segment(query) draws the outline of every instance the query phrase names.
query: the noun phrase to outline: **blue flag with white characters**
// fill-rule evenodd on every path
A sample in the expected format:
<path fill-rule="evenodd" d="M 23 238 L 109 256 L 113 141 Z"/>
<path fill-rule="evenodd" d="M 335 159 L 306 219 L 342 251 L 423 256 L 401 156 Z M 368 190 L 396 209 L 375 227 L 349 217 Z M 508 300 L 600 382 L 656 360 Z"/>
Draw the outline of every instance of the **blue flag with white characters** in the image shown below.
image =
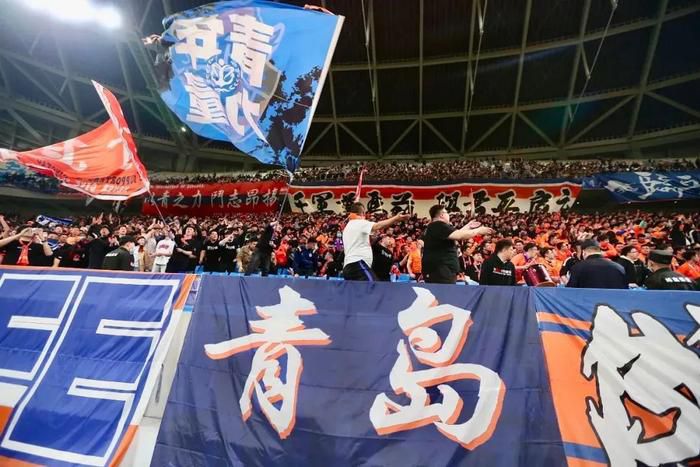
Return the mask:
<path fill-rule="evenodd" d="M 229 141 L 242 151 L 264 163 L 280 165 L 293 172 L 297 167 L 343 22 L 344 17 L 287 5 L 263 1 L 238 0 L 208 4 L 165 18 L 166 30 L 161 41 L 168 46 L 172 71 L 168 89 L 162 90 L 161 96 L 170 109 L 197 134 L 211 139 Z"/>

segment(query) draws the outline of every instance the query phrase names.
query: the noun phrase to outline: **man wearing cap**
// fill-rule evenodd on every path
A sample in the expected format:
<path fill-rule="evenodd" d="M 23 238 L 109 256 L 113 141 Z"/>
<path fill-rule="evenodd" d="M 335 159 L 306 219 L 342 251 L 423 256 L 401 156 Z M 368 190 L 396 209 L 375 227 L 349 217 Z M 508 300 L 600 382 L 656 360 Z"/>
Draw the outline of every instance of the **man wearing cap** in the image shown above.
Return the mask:
<path fill-rule="evenodd" d="M 119 239 L 119 248 L 110 252 L 105 255 L 102 265 L 102 270 L 133 271 L 133 263 L 134 259 L 132 252 L 135 246 L 135 241 L 133 237 L 126 234 Z"/>
<path fill-rule="evenodd" d="M 581 246 L 582 250 L 583 260 L 572 267 L 570 271 L 570 278 L 566 287 L 579 288 L 628 289 L 628 283 L 626 277 L 624 268 L 608 259 L 604 258 L 599 243 L 593 239 L 589 239 L 582 242 Z"/>
<path fill-rule="evenodd" d="M 652 250 L 649 255 L 649 267 L 652 272 L 646 280 L 645 285 L 647 289 L 654 290 L 685 290 L 689 291 L 696 290 L 695 285 L 690 279 L 681 274 L 671 270 L 670 267 L 673 257 L 671 252 L 664 250 Z"/>

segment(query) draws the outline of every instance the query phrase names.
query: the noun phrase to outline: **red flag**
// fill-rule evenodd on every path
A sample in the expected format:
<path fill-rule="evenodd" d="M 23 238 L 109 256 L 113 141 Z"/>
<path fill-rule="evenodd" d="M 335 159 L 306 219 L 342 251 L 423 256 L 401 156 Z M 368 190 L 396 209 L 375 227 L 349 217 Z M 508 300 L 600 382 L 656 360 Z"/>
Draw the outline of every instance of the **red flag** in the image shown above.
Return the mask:
<path fill-rule="evenodd" d="M 358 183 L 355 193 L 355 202 L 359 202 L 360 198 L 361 198 L 361 191 L 363 180 L 363 176 L 365 172 L 366 171 L 364 167 L 363 167 L 360 172 Z"/>
<path fill-rule="evenodd" d="M 98 199 L 111 200 L 123 200 L 149 191 L 149 183 L 146 170 L 138 157 L 133 139 L 117 99 L 113 94 L 98 83 L 92 81 L 111 119 L 94 130 L 67 141 L 34 150 L 23 152 L 0 150 L 0 159 L 13 159 L 41 174 L 54 177 L 60 180 L 61 184 Z"/>

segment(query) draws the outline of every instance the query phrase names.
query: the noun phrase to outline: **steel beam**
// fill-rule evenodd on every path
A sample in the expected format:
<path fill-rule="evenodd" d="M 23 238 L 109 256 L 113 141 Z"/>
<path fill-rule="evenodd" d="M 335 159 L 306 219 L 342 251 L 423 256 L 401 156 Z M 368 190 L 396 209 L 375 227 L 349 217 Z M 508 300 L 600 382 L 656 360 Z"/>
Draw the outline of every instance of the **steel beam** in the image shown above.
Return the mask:
<path fill-rule="evenodd" d="M 124 65 L 124 54 L 121 44 L 115 44 L 119 61 L 120 68 L 127 88 L 128 96 L 129 103 L 133 114 L 136 126 L 138 133 L 143 133 L 142 129 L 141 120 L 136 107 L 135 101 L 133 95 L 133 89 L 132 85 L 131 78 Z"/>
<path fill-rule="evenodd" d="M 39 90 L 55 104 L 63 110 L 66 111 L 70 111 L 67 105 L 60 99 L 50 90 L 44 85 L 35 78 L 22 64 L 13 62 L 12 60 L 5 58 L 4 60 L 12 64 L 24 77 L 26 79 L 39 89 Z"/>
<path fill-rule="evenodd" d="M 584 0 L 584 4 L 579 28 L 578 43 L 570 76 L 567 97 L 567 102 L 569 102 L 573 99 L 578 73 L 580 63 L 583 55 L 585 55 L 584 42 L 585 33 L 591 6 L 593 0 Z M 560 129 L 559 142 L 559 146 L 562 148 L 565 142 L 566 132 L 570 119 L 573 114 L 571 112 L 571 106 L 567 103 L 562 119 L 562 124 Z"/>
<path fill-rule="evenodd" d="M 371 52 L 372 59 L 371 68 L 373 76 L 373 89 L 375 117 L 375 128 L 376 132 L 378 153 L 381 159 L 383 153 L 382 150 L 382 144 L 380 119 L 380 108 L 379 99 L 377 63 L 375 30 L 374 17 L 374 0 L 369 0 L 369 26 L 370 30 Z"/>
<path fill-rule="evenodd" d="M 653 60 L 663 24 L 668 4 L 668 0 L 660 0 L 659 5 L 656 22 L 652 31 L 645 60 L 642 71 L 638 94 L 634 106 L 627 134 L 628 138 L 634 134 L 637 124 L 643 98 L 646 91 Z"/>
<path fill-rule="evenodd" d="M 634 99 L 634 96 L 628 96 L 619 102 L 607 111 L 599 116 L 594 120 L 587 126 L 572 138 L 568 142 L 568 146 L 572 144 L 582 137 L 584 135 L 597 126 L 618 110 L 629 102 Z"/>
<path fill-rule="evenodd" d="M 700 120 L 700 112 L 676 101 L 651 91 L 647 91 L 646 95 L 688 114 Z"/>
<path fill-rule="evenodd" d="M 418 33 L 419 37 L 419 64 L 418 68 L 419 74 L 418 108 L 419 110 L 418 115 L 418 155 L 420 159 L 423 155 L 423 75 L 423 61 L 424 39 L 424 0 L 419 0 L 419 29 Z"/>
<path fill-rule="evenodd" d="M 339 130 L 337 122 L 337 111 L 335 95 L 335 91 L 333 74 L 332 70 L 329 70 L 328 75 L 330 89 L 331 105 L 332 115 L 334 120 L 333 124 L 335 140 L 336 148 L 336 153 L 339 160 L 341 156 Z M 323 8 L 326 8 L 326 0 L 322 0 L 321 4 Z M 306 153 L 311 152 L 307 149 Z"/>
<path fill-rule="evenodd" d="M 400 143 L 410 132 L 413 128 L 418 122 L 418 120 L 414 119 L 387 150 L 384 155 L 386 156 L 392 153 L 393 151 Z"/>
<path fill-rule="evenodd" d="M 312 141 L 306 149 L 306 153 L 310 152 L 332 127 L 336 126 L 332 123 L 328 123 L 330 124 L 326 125 L 319 135 Z"/>
<path fill-rule="evenodd" d="M 522 74 L 524 66 L 525 49 L 527 44 L 527 40 L 529 29 L 529 25 L 532 8 L 532 0 L 527 0 L 521 40 L 521 49 L 518 64 L 518 69 L 516 77 L 516 82 L 515 89 L 509 136 L 507 152 L 510 153 L 512 149 L 515 130 L 515 125 L 517 117 L 518 108 L 521 84 L 522 80 Z"/>
<path fill-rule="evenodd" d="M 547 136 L 543 131 L 521 112 L 518 112 L 518 116 L 536 133 L 552 147 L 556 147 L 557 146 L 552 139 Z"/>
<path fill-rule="evenodd" d="M 437 128 L 435 128 L 433 124 L 428 120 L 424 120 L 423 122 L 444 144 L 456 155 L 461 154 Z"/>
<path fill-rule="evenodd" d="M 525 52 L 527 54 L 565 47 L 578 45 L 582 40 L 577 36 L 530 44 L 526 47 Z M 612 26 L 608 30 L 607 37 L 644 29 L 656 25 L 656 19 L 645 18 L 632 21 L 628 23 Z M 461 54 L 443 57 L 430 58 L 423 60 L 423 66 L 447 65 L 449 64 L 464 63 L 474 59 L 474 56 Z M 482 60 L 520 56 L 520 47 L 515 48 L 501 49 L 483 51 L 479 56 Z M 377 70 L 387 69 L 414 68 L 418 66 L 418 60 L 403 60 L 399 61 L 386 61 L 377 63 Z M 669 12 L 666 16 L 664 22 L 683 17 L 700 12 L 700 4 L 694 4 Z M 367 66 L 360 63 L 334 65 L 333 70 L 337 72 L 348 71 L 365 71 Z M 602 39 L 604 30 L 601 29 L 587 34 L 583 38 L 583 42 Z"/>
<path fill-rule="evenodd" d="M 468 149 L 468 153 L 470 153 L 482 143 L 495 131 L 510 117 L 510 114 L 506 114 L 501 118 L 488 130 Z"/>
<path fill-rule="evenodd" d="M 366 150 L 372 155 L 376 155 L 376 151 L 375 153 L 368 145 L 343 123 L 339 123 L 339 126 L 342 128 L 354 139 Z"/>
<path fill-rule="evenodd" d="M 471 60 L 467 62 L 467 69 L 465 86 L 463 114 L 462 119 L 462 127 L 460 147 L 460 154 L 465 154 L 466 135 L 468 130 L 467 123 L 467 116 L 470 100 L 472 77 L 472 62 Z M 468 56 L 472 58 L 473 54 L 474 31 L 477 12 L 476 4 L 482 0 L 472 0 L 472 7 L 470 25 L 469 31 L 470 33 L 468 49 Z"/>
<path fill-rule="evenodd" d="M 567 105 L 592 102 L 614 98 L 633 96 L 638 95 L 638 87 L 631 87 L 615 89 L 574 98 L 569 101 L 562 99 L 536 102 L 518 105 L 518 110 L 522 112 L 560 107 Z M 663 79 L 648 84 L 647 90 L 656 90 L 689 82 L 700 80 L 700 72 L 696 72 Z M 476 108 L 472 110 L 471 115 L 487 115 L 511 113 L 515 110 L 512 106 L 501 106 L 499 107 L 488 107 Z M 462 110 L 454 111 L 423 113 L 423 119 L 452 118 L 458 118 L 462 116 Z M 418 120 L 418 114 L 386 114 L 379 117 L 379 121 L 395 121 Z M 349 116 L 347 117 L 338 117 L 338 121 L 343 123 L 354 122 L 374 122 L 374 116 Z M 327 123 L 333 121 L 332 117 L 315 116 L 314 123 Z"/>

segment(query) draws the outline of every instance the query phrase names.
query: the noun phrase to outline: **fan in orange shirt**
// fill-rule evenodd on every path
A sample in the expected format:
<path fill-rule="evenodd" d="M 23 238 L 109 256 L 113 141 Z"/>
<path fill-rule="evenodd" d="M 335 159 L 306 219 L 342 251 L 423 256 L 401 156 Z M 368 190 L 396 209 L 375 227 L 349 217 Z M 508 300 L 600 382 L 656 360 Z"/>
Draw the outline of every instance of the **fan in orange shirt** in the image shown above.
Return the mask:
<path fill-rule="evenodd" d="M 545 247 L 540 250 L 540 256 L 537 261 L 540 264 L 544 266 L 549 275 L 553 282 L 558 283 L 560 282 L 560 272 L 562 263 L 556 259 L 555 252 L 553 248 L 549 247 Z"/>
<path fill-rule="evenodd" d="M 529 243 L 525 244 L 523 253 L 517 254 L 510 260 L 515 267 L 516 271 L 516 280 L 518 284 L 524 284 L 525 282 L 522 275 L 524 270 L 531 265 L 536 264 L 536 260 L 538 255 L 538 249 L 536 243 Z"/>
<path fill-rule="evenodd" d="M 677 268 L 676 271 L 694 281 L 700 279 L 700 250 L 694 250 L 686 251 L 683 256 L 685 261 L 682 265 Z"/>
<path fill-rule="evenodd" d="M 422 272 L 422 253 L 424 244 L 423 240 L 418 240 L 412 247 L 408 255 L 407 270 L 411 278 L 419 278 Z"/>

